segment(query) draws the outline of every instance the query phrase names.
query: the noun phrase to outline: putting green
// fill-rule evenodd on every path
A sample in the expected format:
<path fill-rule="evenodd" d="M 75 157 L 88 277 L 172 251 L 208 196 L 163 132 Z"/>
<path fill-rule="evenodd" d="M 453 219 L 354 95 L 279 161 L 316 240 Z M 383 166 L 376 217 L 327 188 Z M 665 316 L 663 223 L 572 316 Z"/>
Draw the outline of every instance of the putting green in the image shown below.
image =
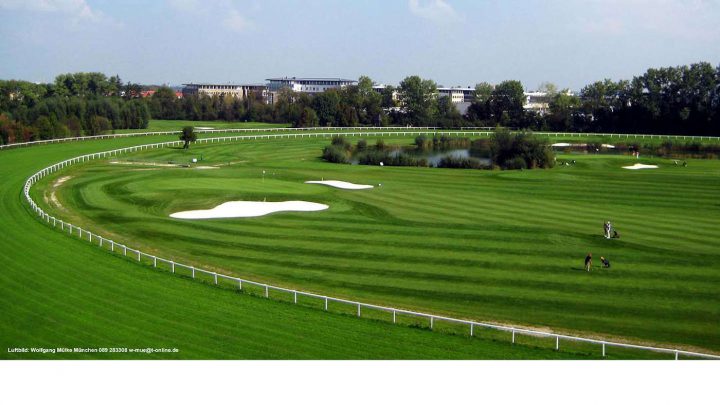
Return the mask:
<path fill-rule="evenodd" d="M 187 151 L 166 148 L 119 157 L 120 163 L 98 162 L 72 167 L 42 181 L 32 192 L 48 211 L 94 232 L 168 258 L 251 279 L 341 297 L 473 319 L 545 328 L 579 334 L 716 351 L 720 349 L 720 305 L 719 232 L 720 162 L 693 160 L 686 169 L 661 159 L 640 159 L 643 163 L 659 165 L 659 169 L 644 171 L 623 170 L 636 160 L 619 155 L 573 155 L 578 165 L 545 170 L 503 172 L 421 168 L 352 166 L 324 163 L 318 157 L 327 140 L 305 139 L 285 140 L 278 139 L 194 147 Z M 303 200 L 330 205 L 327 211 L 273 214 L 266 217 L 194 221 L 169 218 L 172 212 L 211 208 L 228 201 L 255 201 Z M 366 190 L 343 190 L 303 183 L 322 179 L 383 186 Z M 584 273 L 582 261 L 587 252 L 610 258 L 613 268 Z M 602 237 L 602 222 L 610 219 L 621 234 L 621 240 L 607 240 Z M 187 163 L 194 157 L 213 170 L 166 166 L 168 162 Z M 409 139 L 384 140 L 388 143 L 410 143 Z M 57 186 L 58 178 L 70 176 Z"/>

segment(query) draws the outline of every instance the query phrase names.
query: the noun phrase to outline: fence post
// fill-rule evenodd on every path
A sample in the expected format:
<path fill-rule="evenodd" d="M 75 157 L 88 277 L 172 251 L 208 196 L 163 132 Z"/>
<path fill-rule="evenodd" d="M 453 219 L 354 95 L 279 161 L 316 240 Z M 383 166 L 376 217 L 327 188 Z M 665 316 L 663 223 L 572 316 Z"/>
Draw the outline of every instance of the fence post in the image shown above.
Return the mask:
<path fill-rule="evenodd" d="M 194 266 L 191 266 L 192 273 L 192 277 L 194 280 L 195 276 L 195 270 Z"/>
<path fill-rule="evenodd" d="M 115 245 L 114 241 L 110 241 L 111 245 L 111 251 L 114 252 L 114 243 Z"/>
<path fill-rule="evenodd" d="M 556 336 L 556 345 L 555 350 L 558 351 L 559 351 L 559 336 Z"/>
<path fill-rule="evenodd" d="M 242 290 L 242 280 L 240 279 L 238 279 L 239 285 L 239 290 Z"/>
<path fill-rule="evenodd" d="M 675 350 L 675 360 L 679 360 L 679 354 L 678 350 Z"/>
<path fill-rule="evenodd" d="M 514 345 L 515 341 L 515 331 L 516 330 L 512 329 L 512 342 Z"/>
<path fill-rule="evenodd" d="M 141 254 L 139 250 L 137 250 L 137 260 L 140 261 L 141 261 Z"/>
<path fill-rule="evenodd" d="M 470 336 L 472 337 L 474 334 L 474 325 L 472 322 L 470 325 Z"/>
<path fill-rule="evenodd" d="M 432 331 L 434 324 L 434 317 L 430 316 L 430 328 Z"/>
<path fill-rule="evenodd" d="M 357 316 L 360 317 L 361 315 L 361 306 L 359 302 L 357 305 Z"/>
<path fill-rule="evenodd" d="M 395 325 L 396 321 L 396 312 L 397 311 L 393 310 L 393 322 Z"/>
<path fill-rule="evenodd" d="M 328 309 L 328 299 L 326 296 L 324 299 L 324 310 L 327 311 Z"/>
<path fill-rule="evenodd" d="M 214 282 L 217 286 L 218 282 L 218 274 L 216 273 L 214 273 Z"/>
<path fill-rule="evenodd" d="M 268 285 L 265 285 L 265 297 L 268 298 L 269 298 L 269 292 Z"/>
<path fill-rule="evenodd" d="M 602 346 L 602 357 L 606 357 L 606 345 L 603 341 Z"/>
<path fill-rule="evenodd" d="M 153 267 L 157 267 L 157 257 L 153 256 Z"/>
<path fill-rule="evenodd" d="M 171 270 L 174 275 L 175 272 L 175 262 L 171 261 Z"/>
<path fill-rule="evenodd" d="M 294 303 L 297 304 L 297 291 L 294 291 Z"/>
<path fill-rule="evenodd" d="M 125 246 L 123 246 L 123 255 L 126 256 L 127 256 L 127 247 Z"/>

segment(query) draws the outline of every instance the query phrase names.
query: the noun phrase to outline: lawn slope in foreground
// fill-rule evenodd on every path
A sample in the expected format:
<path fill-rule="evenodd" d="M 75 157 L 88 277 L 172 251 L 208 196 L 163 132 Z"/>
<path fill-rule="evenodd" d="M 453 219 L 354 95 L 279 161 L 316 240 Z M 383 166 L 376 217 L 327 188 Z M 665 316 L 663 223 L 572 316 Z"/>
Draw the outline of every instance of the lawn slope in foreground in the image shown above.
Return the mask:
<path fill-rule="evenodd" d="M 88 152 L 173 138 L 154 137 L 96 141 L 0 151 L 0 227 L 3 231 L 0 235 L 0 346 L 3 359 L 117 358 L 252 359 L 340 359 L 525 358 L 577 358 L 577 355 L 487 340 L 447 335 L 320 311 L 238 294 L 164 274 L 122 259 L 50 229 L 35 218 L 25 205 L 21 194 L 22 184 L 29 175 L 53 162 Z M 179 354 L 31 354 L 9 353 L 7 349 L 16 347 L 78 347 L 179 348 Z"/>
<path fill-rule="evenodd" d="M 122 164 L 94 163 L 70 168 L 38 185 L 38 202 L 59 176 L 73 176 L 56 190 L 64 211 L 50 206 L 59 216 L 88 229 L 170 259 L 255 280 L 345 298 L 478 320 L 546 328 L 573 334 L 700 350 L 720 350 L 720 298 L 719 237 L 720 163 L 712 160 L 692 160 L 688 167 L 676 166 L 668 159 L 640 159 L 646 163 L 660 164 L 660 169 L 633 172 L 621 168 L 637 160 L 623 155 L 576 155 L 563 157 L 578 163 L 549 170 L 495 171 L 340 165 L 323 162 L 318 157 L 328 139 L 274 139 L 194 146 L 188 151 L 169 148 L 125 155 Z M 258 218 L 198 221 L 170 219 L 172 212 L 210 208 L 230 200 L 271 201 L 298 200 L 327 204 L 331 209 L 310 213 L 280 213 Z M 377 185 L 374 189 L 349 191 L 304 183 L 322 178 Z M 587 252 L 611 258 L 612 269 L 584 272 L 582 261 Z M 145 166 L 149 163 L 188 162 L 192 156 L 214 170 Z M 610 218 L 623 236 L 616 240 L 603 239 L 601 224 Z M 384 139 L 389 144 L 410 144 L 411 138 Z"/>

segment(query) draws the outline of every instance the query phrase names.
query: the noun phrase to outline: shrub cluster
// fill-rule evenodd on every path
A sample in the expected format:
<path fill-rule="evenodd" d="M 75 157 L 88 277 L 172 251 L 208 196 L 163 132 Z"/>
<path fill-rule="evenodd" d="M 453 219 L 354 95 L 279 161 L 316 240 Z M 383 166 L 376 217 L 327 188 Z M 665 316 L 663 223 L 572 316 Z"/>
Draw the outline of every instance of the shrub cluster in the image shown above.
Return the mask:
<path fill-rule="evenodd" d="M 493 164 L 498 166 L 503 169 L 519 169 L 550 168 L 554 166 L 555 160 L 555 156 L 547 141 L 536 138 L 530 133 L 524 132 L 517 134 L 511 134 L 508 130 L 502 129 L 497 131 L 491 136 L 489 144 L 489 151 Z"/>

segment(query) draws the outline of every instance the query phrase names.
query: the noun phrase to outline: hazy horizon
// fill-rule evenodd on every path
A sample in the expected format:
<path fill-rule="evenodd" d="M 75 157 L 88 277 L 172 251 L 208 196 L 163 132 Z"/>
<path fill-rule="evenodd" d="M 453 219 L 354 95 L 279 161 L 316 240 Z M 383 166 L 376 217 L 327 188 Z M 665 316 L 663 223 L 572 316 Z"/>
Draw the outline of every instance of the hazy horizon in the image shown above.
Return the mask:
<path fill-rule="evenodd" d="M 270 77 L 339 77 L 355 79 L 364 74 L 379 83 L 395 85 L 406 76 L 418 75 L 445 86 L 472 86 L 482 81 L 521 80 L 526 89 L 534 89 L 544 81 L 575 90 L 600 79 L 630 79 L 650 68 L 682 65 L 705 61 L 717 66 L 720 61 L 720 0 L 588 0 L 575 2 L 530 0 L 520 1 L 401 0 L 389 2 L 372 0 L 361 3 L 325 0 L 299 1 L 166 0 L 147 3 L 140 0 L 0 0 L 0 37 L 0 78 L 50 83 L 60 73 L 96 71 L 121 77 L 124 82 L 179 85 L 188 82 L 261 83 Z"/>

